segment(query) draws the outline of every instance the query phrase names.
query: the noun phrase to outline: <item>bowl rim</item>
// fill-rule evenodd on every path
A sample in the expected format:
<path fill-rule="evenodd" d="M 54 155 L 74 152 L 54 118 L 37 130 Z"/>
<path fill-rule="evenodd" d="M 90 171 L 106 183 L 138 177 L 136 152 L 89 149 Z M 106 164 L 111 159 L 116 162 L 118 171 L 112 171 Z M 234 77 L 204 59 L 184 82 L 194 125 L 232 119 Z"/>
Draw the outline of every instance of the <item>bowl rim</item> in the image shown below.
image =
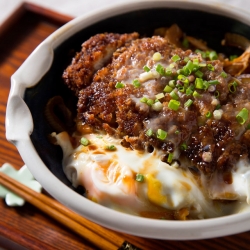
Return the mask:
<path fill-rule="evenodd" d="M 90 220 L 108 228 L 118 231 L 143 237 L 160 239 L 179 240 L 203 239 L 228 235 L 250 230 L 250 213 L 243 213 L 217 218 L 195 221 L 167 221 L 143 218 L 123 213 L 110 209 L 84 198 L 68 187 L 64 184 L 51 173 L 40 158 L 31 141 L 30 136 L 33 130 L 33 122 L 31 114 L 23 99 L 25 89 L 34 86 L 49 69 L 53 60 L 53 50 L 61 43 L 80 30 L 96 22 L 115 15 L 125 13 L 133 10 L 144 9 L 155 7 L 163 7 L 200 10 L 205 8 L 207 12 L 224 15 L 233 18 L 246 24 L 250 25 L 249 13 L 217 1 L 179 0 L 159 0 L 155 1 L 146 0 L 130 1 L 124 3 L 120 3 L 90 12 L 76 18 L 66 24 L 53 33 L 38 46 L 15 73 L 11 76 L 11 88 L 7 104 L 6 117 L 6 138 L 15 145 L 28 168 L 41 185 L 54 197 L 66 206 Z M 33 63 L 38 57 L 41 63 Z M 32 72 L 28 79 L 26 75 L 28 72 Z M 42 178 L 46 175 L 46 179 Z"/>

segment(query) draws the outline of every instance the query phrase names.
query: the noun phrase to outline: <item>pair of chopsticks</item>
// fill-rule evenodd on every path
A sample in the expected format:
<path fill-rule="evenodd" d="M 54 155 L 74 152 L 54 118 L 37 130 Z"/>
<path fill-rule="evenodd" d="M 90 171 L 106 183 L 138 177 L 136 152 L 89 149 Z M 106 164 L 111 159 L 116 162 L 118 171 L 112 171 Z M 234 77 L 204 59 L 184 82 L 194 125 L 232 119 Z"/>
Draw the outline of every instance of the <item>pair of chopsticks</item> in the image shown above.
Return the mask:
<path fill-rule="evenodd" d="M 101 249 L 139 249 L 127 242 L 120 236 L 113 232 L 98 225 L 93 223 L 68 209 L 58 202 L 56 200 L 52 199 L 45 195 L 34 191 L 26 186 L 5 174 L 0 171 L 0 185 L 2 185 L 14 193 L 18 195 L 51 217 L 67 227 L 82 237 L 87 240 L 95 246 Z"/>

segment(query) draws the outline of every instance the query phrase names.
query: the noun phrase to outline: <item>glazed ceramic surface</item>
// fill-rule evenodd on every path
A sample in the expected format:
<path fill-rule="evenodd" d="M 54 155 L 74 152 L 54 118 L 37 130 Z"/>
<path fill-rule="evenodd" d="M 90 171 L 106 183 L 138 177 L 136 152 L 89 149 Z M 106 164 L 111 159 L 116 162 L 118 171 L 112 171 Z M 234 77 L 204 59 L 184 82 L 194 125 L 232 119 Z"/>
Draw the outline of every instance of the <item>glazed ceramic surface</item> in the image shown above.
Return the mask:
<path fill-rule="evenodd" d="M 48 139 L 48 134 L 53 132 L 45 119 L 43 114 L 46 103 L 52 96 L 61 95 L 68 104 L 74 106 L 76 102 L 75 97 L 71 95 L 62 81 L 62 72 L 72 59 L 72 51 L 80 51 L 82 43 L 91 36 L 101 32 L 116 32 L 120 33 L 137 31 L 143 36 L 150 36 L 155 28 L 166 26 L 176 23 L 189 35 L 203 39 L 215 50 L 226 53 L 232 53 L 219 45 L 226 32 L 237 32 L 250 39 L 250 14 L 212 1 L 184 1 L 137 1 L 111 7 L 84 15 L 71 21 L 51 35 L 41 44 L 37 48 L 11 78 L 11 89 L 7 106 L 6 127 L 7 139 L 15 144 L 28 168 L 34 176 L 48 192 L 58 200 L 81 215 L 97 223 L 112 229 L 140 236 L 161 239 L 201 239 L 222 236 L 242 232 L 250 229 L 250 213 L 244 213 L 219 218 L 195 221 L 172 221 L 148 219 L 134 216 L 112 210 L 86 199 L 74 190 L 64 174 L 61 166 L 62 154 L 60 148 L 51 144 Z"/>

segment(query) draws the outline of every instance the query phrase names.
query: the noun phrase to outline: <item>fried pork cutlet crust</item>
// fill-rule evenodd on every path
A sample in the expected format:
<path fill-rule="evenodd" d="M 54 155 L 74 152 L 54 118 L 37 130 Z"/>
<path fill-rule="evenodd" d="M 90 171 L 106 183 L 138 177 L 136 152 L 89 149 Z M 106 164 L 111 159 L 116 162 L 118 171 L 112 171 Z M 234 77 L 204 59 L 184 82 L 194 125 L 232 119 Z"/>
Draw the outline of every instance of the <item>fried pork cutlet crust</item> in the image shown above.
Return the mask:
<path fill-rule="evenodd" d="M 77 96 L 79 90 L 85 87 L 90 83 L 95 72 L 104 66 L 109 62 L 112 57 L 114 52 L 120 47 L 130 42 L 138 37 L 138 33 L 126 34 L 105 33 L 103 34 L 98 34 L 92 37 L 88 40 L 82 44 L 82 49 L 73 59 L 71 65 L 67 67 L 63 74 L 63 78 L 68 87 L 76 93 Z"/>
<path fill-rule="evenodd" d="M 78 94 L 78 119 L 98 130 L 104 131 L 111 135 L 122 139 L 122 145 L 135 149 L 152 151 L 152 146 L 163 151 L 163 161 L 168 161 L 168 155 L 175 152 L 180 152 L 177 157 L 185 162 L 197 172 L 202 172 L 209 177 L 216 171 L 227 173 L 232 171 L 239 160 L 249 158 L 250 146 L 250 133 L 247 127 L 250 122 L 250 117 L 244 125 L 237 123 L 236 116 L 243 108 L 250 110 L 250 89 L 249 84 L 245 84 L 229 75 L 222 77 L 223 65 L 219 60 L 205 62 L 208 66 L 200 68 L 204 81 L 210 81 L 216 79 L 219 83 L 212 87 L 220 94 L 215 97 L 215 92 L 197 88 L 198 98 L 177 90 L 180 106 L 177 111 L 169 107 L 172 96 L 164 91 L 165 86 L 169 84 L 169 80 L 177 79 L 178 71 L 188 63 L 184 60 L 188 57 L 191 62 L 194 58 L 204 62 L 200 54 L 196 54 L 189 50 L 184 51 L 176 47 L 167 40 L 157 36 L 132 40 L 124 46 L 120 46 L 113 54 L 109 64 L 104 67 L 96 67 L 98 59 L 105 57 L 100 55 L 100 51 L 106 51 L 105 46 L 109 46 L 108 42 L 103 42 L 109 35 L 98 35 L 84 43 L 83 52 L 79 53 L 64 73 L 65 83 Z M 158 93 L 164 93 L 164 97 L 160 99 L 162 106 L 161 110 L 156 110 L 150 105 L 141 101 L 142 96 L 155 101 Z M 160 74 L 156 69 L 157 64 L 162 64 L 164 68 L 171 67 L 172 75 Z M 154 75 L 146 79 L 142 77 L 145 73 L 144 68 L 146 64 Z M 157 129 L 163 130 L 168 132 L 166 139 L 157 138 Z M 228 85 L 237 80 L 237 91 L 229 91 Z M 154 52 L 158 52 L 162 55 L 160 60 L 156 62 L 153 58 Z M 135 38 L 137 34 L 124 35 L 124 45 L 131 37 Z M 195 74 L 190 74 L 189 79 L 189 86 L 194 85 Z M 134 79 L 140 79 L 140 86 L 136 88 L 133 84 Z M 185 107 L 185 103 L 191 98 L 193 102 L 190 107 Z M 178 55 L 180 59 L 174 63 L 172 59 L 174 55 Z M 213 117 L 213 112 L 221 113 L 221 117 Z M 122 83 L 124 87 L 120 88 L 115 87 L 117 83 Z M 149 135 L 145 133 L 151 128 L 153 133 Z M 100 37 L 101 41 L 97 42 Z"/>

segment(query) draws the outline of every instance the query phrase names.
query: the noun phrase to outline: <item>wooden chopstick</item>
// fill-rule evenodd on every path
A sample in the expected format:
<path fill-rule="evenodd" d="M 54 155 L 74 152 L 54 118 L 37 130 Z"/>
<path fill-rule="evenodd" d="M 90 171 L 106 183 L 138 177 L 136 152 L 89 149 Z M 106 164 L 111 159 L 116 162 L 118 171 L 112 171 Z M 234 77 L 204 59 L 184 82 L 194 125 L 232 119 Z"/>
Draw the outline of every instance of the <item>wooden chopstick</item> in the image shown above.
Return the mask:
<path fill-rule="evenodd" d="M 75 213 L 58 202 L 41 193 L 36 192 L 5 174 L 0 171 L 0 184 L 4 186 L 30 203 L 70 229 L 82 237 L 86 239 L 94 245 L 101 249 L 116 249 L 121 248 L 125 241 L 122 237 L 111 231 L 91 222 L 88 220 Z"/>

